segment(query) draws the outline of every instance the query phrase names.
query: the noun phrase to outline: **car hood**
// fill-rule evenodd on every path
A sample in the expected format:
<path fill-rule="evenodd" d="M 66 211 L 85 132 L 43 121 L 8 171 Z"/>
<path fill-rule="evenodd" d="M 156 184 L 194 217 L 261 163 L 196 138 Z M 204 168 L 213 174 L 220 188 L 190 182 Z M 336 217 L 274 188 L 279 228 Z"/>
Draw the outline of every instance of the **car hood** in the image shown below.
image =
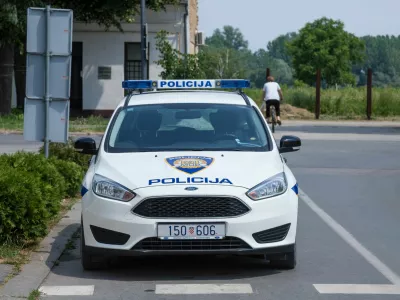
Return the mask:
<path fill-rule="evenodd" d="M 191 186 L 206 185 L 227 185 L 247 188 L 251 188 L 261 182 L 279 173 L 283 172 L 283 165 L 279 153 L 275 151 L 265 152 L 191 152 L 164 152 L 156 153 L 152 152 L 130 153 L 102 153 L 98 159 L 94 172 L 106 177 L 127 187 L 132 190 L 147 187 L 153 187 L 177 185 Z"/>

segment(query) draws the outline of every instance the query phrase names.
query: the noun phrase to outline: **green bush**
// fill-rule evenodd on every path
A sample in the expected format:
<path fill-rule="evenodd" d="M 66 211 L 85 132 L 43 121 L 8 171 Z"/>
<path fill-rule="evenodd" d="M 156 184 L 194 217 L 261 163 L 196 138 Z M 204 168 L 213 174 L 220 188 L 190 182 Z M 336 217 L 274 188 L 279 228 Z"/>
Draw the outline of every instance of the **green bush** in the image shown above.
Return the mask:
<path fill-rule="evenodd" d="M 26 172 L 34 175 L 39 181 L 40 188 L 42 192 L 42 196 L 45 203 L 46 208 L 52 216 L 56 215 L 59 211 L 60 207 L 60 203 L 66 193 L 66 184 L 64 178 L 53 164 L 42 155 L 35 154 L 35 153 L 18 152 L 11 155 L 2 155 L 0 158 L 0 164 L 12 167 L 13 168 L 22 173 Z"/>
<path fill-rule="evenodd" d="M 47 232 L 47 227 L 50 221 L 59 214 L 61 206 L 61 202 L 64 197 L 72 197 L 76 196 L 84 174 L 82 167 L 71 161 L 58 159 L 54 157 L 47 159 L 41 154 L 18 152 L 14 154 L 5 154 L 0 156 L 0 242 L 19 242 L 43 237 Z"/>
<path fill-rule="evenodd" d="M 78 191 L 82 181 L 84 173 L 81 167 L 74 163 L 75 162 L 61 160 L 54 157 L 53 156 L 50 160 L 52 164 L 56 167 L 60 174 L 64 177 L 66 184 L 66 196 L 75 197 Z"/>
<path fill-rule="evenodd" d="M 50 143 L 49 150 L 49 156 L 50 158 L 54 157 L 61 160 L 66 161 L 74 162 L 81 167 L 83 171 L 87 170 L 91 156 L 91 155 L 82 154 L 78 152 L 74 149 L 73 140 L 70 138 L 67 144 L 59 143 Z M 42 145 L 39 151 L 42 155 L 44 153 L 44 149 Z"/>
<path fill-rule="evenodd" d="M 4 164 L 3 158 L 0 167 L 0 242 L 17 242 L 34 239 L 44 236 L 47 232 L 47 224 L 51 214 L 47 206 L 46 191 L 42 191 L 43 184 L 40 178 L 36 174 Z"/>

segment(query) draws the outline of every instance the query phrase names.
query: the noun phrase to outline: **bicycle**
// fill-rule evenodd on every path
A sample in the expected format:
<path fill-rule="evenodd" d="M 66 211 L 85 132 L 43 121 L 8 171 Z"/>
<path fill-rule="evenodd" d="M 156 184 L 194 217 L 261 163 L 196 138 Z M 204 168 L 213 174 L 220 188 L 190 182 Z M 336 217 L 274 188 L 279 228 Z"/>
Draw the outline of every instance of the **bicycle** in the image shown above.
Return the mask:
<path fill-rule="evenodd" d="M 275 127 L 277 123 L 276 118 L 276 113 L 275 106 L 272 105 L 270 108 L 271 117 L 272 121 L 271 120 L 272 127 L 272 131 L 274 134 L 275 130 Z"/>
<path fill-rule="evenodd" d="M 271 105 L 270 108 L 270 114 L 272 121 L 271 120 L 272 128 L 272 132 L 275 133 L 275 128 L 278 123 L 277 122 L 276 114 L 276 110 L 274 105 Z M 267 113 L 266 106 L 265 108 L 265 112 Z"/>
<path fill-rule="evenodd" d="M 275 133 L 275 128 L 277 124 L 276 113 L 275 107 L 272 104 L 270 107 L 270 114 L 271 118 L 272 132 Z"/>

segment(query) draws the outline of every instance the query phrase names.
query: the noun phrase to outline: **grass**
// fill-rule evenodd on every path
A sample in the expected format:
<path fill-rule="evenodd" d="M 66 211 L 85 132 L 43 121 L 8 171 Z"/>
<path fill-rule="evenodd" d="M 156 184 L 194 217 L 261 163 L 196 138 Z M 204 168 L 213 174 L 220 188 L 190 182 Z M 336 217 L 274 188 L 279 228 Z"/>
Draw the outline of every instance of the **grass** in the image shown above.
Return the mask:
<path fill-rule="evenodd" d="M 321 90 L 321 119 L 330 120 L 358 120 L 366 118 L 366 88 L 345 88 L 337 90 L 331 89 Z M 400 116 L 400 88 L 373 88 L 372 101 L 372 118 L 378 120 L 398 120 Z M 311 112 L 314 112 L 315 106 L 315 89 L 311 87 L 306 87 L 288 88 L 284 87 L 283 90 L 285 102 L 293 106 L 306 109 Z M 245 91 L 250 97 L 260 105 L 261 103 L 261 89 L 250 89 Z"/>
<path fill-rule="evenodd" d="M 40 291 L 38 290 L 32 290 L 27 299 L 30 300 L 39 300 L 41 295 Z"/>
<path fill-rule="evenodd" d="M 332 89 L 321 90 L 321 120 L 361 120 L 366 119 L 366 88 L 344 88 L 336 90 Z M 382 88 L 374 87 L 372 93 L 372 119 L 392 121 L 400 120 L 400 88 Z M 314 114 L 315 100 L 315 88 L 309 87 L 299 87 L 291 88 L 283 87 L 285 102 L 295 107 L 302 108 Z M 86 118 L 81 117 L 77 118 L 71 118 L 69 131 L 72 133 L 76 132 L 99 133 L 104 132 L 110 119 L 97 116 L 91 116 Z M 14 109 L 12 114 L 5 116 L 0 116 L 0 131 L 11 131 L 22 132 L 24 116 L 21 110 Z M 245 92 L 261 106 L 261 89 L 247 89 Z"/>
<path fill-rule="evenodd" d="M 39 246 L 40 240 L 35 241 L 27 241 L 23 244 L 4 244 L 0 245 L 0 263 L 4 264 L 8 264 L 13 266 L 13 271 L 8 277 L 3 284 L 4 284 L 14 276 L 20 272 L 23 265 L 29 262 L 30 254 L 35 251 Z M 60 211 L 56 218 L 53 219 L 48 226 L 48 230 L 54 227 L 72 207 L 80 198 L 72 198 L 70 199 L 64 199 L 62 202 Z"/>
<path fill-rule="evenodd" d="M 104 132 L 110 119 L 97 116 L 91 116 L 86 118 L 81 117 L 75 118 L 70 118 L 69 131 L 72 132 Z M 24 125 L 24 116 L 22 111 L 15 108 L 10 115 L 0 116 L 0 131 L 11 131 L 22 132 Z"/>

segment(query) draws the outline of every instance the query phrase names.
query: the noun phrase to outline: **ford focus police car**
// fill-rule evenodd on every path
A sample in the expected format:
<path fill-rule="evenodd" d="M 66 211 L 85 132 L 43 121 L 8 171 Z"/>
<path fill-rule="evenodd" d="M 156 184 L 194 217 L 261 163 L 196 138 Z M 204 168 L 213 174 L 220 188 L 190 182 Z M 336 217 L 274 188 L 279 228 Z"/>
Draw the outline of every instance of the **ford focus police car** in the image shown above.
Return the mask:
<path fill-rule="evenodd" d="M 256 256 L 268 261 L 272 266 L 290 269 L 296 267 L 296 234 L 298 214 L 298 183 L 281 154 L 298 150 L 301 145 L 301 140 L 293 136 L 283 136 L 278 147 L 264 118 L 256 103 L 241 90 L 250 86 L 248 80 L 140 80 L 123 82 L 123 88 L 131 90 L 115 110 L 99 145 L 91 138 L 81 138 L 75 141 L 75 147 L 79 152 L 93 155 L 82 185 L 82 231 L 81 238 L 82 264 L 85 269 L 101 268 L 111 256 L 141 255 L 228 254 Z"/>

